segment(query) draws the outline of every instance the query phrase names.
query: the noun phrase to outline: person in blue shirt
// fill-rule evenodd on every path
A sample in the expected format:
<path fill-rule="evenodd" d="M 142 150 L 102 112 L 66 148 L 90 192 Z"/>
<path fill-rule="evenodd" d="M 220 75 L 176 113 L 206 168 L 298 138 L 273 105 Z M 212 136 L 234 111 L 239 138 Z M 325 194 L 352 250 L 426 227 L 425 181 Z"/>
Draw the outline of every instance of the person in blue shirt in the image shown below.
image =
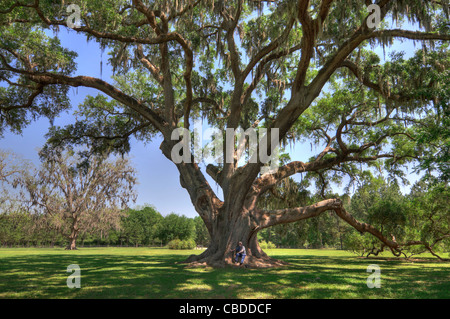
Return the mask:
<path fill-rule="evenodd" d="M 244 262 L 246 256 L 246 252 L 245 248 L 242 243 L 241 241 L 240 241 L 235 249 L 231 250 L 236 252 L 235 257 L 235 263 L 239 262 L 239 257 L 241 260 L 240 259 L 240 264 L 241 266 Z"/>

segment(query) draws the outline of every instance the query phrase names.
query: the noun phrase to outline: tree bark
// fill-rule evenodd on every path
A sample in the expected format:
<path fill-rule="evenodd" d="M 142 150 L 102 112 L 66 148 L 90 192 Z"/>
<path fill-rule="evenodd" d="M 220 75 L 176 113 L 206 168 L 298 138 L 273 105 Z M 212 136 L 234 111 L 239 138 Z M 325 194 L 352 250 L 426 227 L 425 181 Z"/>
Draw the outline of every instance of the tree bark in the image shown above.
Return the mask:
<path fill-rule="evenodd" d="M 69 243 L 67 247 L 66 246 L 66 250 L 76 250 L 76 241 L 79 233 L 78 226 L 78 219 L 75 217 L 73 220 L 72 226 L 71 228 L 71 232 L 68 238 L 69 239 Z"/>
<path fill-rule="evenodd" d="M 66 250 L 77 250 L 76 245 L 76 241 L 77 237 L 76 235 L 74 236 L 69 237 L 69 243 L 67 247 L 66 246 Z"/>
<path fill-rule="evenodd" d="M 216 220 L 213 221 L 212 233 L 210 233 L 211 239 L 209 247 L 200 255 L 192 255 L 184 262 L 196 265 L 207 265 L 215 267 L 224 267 L 234 265 L 234 255 L 233 250 L 241 240 L 246 250 L 246 256 L 244 264 L 247 267 L 258 268 L 271 267 L 285 265 L 284 262 L 270 258 L 261 248 L 258 242 L 257 235 L 259 228 L 251 212 L 243 210 L 237 211 L 223 211 Z"/>

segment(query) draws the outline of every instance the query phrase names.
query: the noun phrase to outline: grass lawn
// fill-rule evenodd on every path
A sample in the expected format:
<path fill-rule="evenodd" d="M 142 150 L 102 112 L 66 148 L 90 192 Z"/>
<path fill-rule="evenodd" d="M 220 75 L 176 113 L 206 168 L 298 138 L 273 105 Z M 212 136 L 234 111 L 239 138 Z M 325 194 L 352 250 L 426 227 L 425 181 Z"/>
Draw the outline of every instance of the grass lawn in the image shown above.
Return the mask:
<path fill-rule="evenodd" d="M 435 259 L 426 257 L 412 261 L 385 257 L 368 259 L 359 258 L 349 252 L 330 250 L 311 250 L 275 249 L 266 251 L 270 256 L 290 262 L 288 267 L 273 269 L 258 269 L 232 268 L 223 269 L 203 268 L 188 268 L 183 264 L 178 263 L 191 254 L 198 254 L 199 250 L 179 251 L 157 248 L 85 248 L 75 251 L 66 251 L 61 248 L 50 249 L 30 248 L 14 248 L 12 249 L 0 249 L 0 298 L 198 298 L 265 298 L 269 299 L 320 298 L 450 298 L 450 263 L 439 262 Z M 78 264 L 81 269 L 81 289 L 69 289 L 65 283 L 69 275 L 66 271 L 69 264 Z M 366 282 L 369 275 L 366 268 L 371 264 L 377 264 L 381 270 L 381 288 L 368 289 Z"/>

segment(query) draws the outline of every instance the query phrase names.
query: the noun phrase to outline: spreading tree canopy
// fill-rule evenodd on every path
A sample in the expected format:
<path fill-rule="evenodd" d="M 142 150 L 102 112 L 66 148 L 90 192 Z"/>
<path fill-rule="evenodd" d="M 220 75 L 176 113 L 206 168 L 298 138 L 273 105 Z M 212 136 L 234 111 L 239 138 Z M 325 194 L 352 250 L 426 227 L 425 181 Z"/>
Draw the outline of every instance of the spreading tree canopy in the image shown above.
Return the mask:
<path fill-rule="evenodd" d="M 18 132 L 33 119 L 43 116 L 53 119 L 70 106 L 69 87 L 87 87 L 97 89 L 100 95 L 89 97 L 80 105 L 76 122 L 61 128 L 53 127 L 49 133 L 49 149 L 75 143 L 88 145 L 92 151 L 127 153 L 130 148 L 130 137 L 146 142 L 157 136 L 162 137 L 161 152 L 178 168 L 181 186 L 188 191 L 193 205 L 209 231 L 212 243 L 204 253 L 188 260 L 223 265 L 231 262 L 229 251 L 240 240 L 247 247 L 248 261 L 253 266 L 276 265 L 258 245 L 257 232 L 267 227 L 313 217 L 330 209 L 360 232 L 370 232 L 398 255 L 405 243 L 397 242 L 390 234 L 358 221 L 346 211 L 339 197 L 328 198 L 307 206 L 270 210 L 263 208 L 259 200 L 285 179 L 304 172 L 323 185 L 349 177 L 356 179 L 372 168 L 402 177 L 402 167 L 413 163 L 447 177 L 449 140 L 444 120 L 448 116 L 449 88 L 449 0 L 380 0 L 376 1 L 284 0 L 73 0 L 70 7 L 65 1 L 35 0 L 3 0 L 0 5 L 0 130 Z M 262 174 L 260 169 L 266 163 L 258 156 L 243 164 L 236 155 L 240 148 L 233 148 L 232 160 L 211 164 L 204 170 L 193 160 L 174 161 L 172 151 L 180 141 L 180 134 L 172 139 L 174 130 L 179 127 L 190 129 L 196 119 L 202 119 L 211 127 L 217 128 L 228 138 L 222 146 L 234 144 L 234 135 L 225 135 L 226 129 L 267 129 L 265 151 L 272 154 L 276 145 L 307 141 L 320 150 L 306 162 L 284 158 L 279 169 Z M 109 81 L 84 75 L 75 75 L 77 53 L 63 48 L 57 36 L 59 30 L 71 28 L 89 40 L 97 41 L 108 54 L 114 77 Z M 418 49 L 411 58 L 398 51 L 385 62 L 372 50 L 377 46 L 390 47 L 396 39 L 418 42 Z M 219 198 L 205 177 L 205 171 L 221 187 L 224 198 Z M 184 159 L 194 159 L 184 147 L 180 152 Z"/>

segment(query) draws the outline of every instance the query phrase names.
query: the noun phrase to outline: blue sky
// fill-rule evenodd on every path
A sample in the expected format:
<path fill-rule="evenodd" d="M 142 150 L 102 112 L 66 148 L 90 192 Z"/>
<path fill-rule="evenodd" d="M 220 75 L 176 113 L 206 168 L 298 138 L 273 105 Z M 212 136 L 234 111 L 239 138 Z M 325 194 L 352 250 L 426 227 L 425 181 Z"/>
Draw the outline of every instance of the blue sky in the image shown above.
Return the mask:
<path fill-rule="evenodd" d="M 138 197 L 135 205 L 143 205 L 147 203 L 155 206 L 158 211 L 165 215 L 173 212 L 191 217 L 197 216 L 186 190 L 180 186 L 178 172 L 174 164 L 169 161 L 164 157 L 159 148 L 162 139 L 158 138 L 146 145 L 140 142 L 132 141 L 132 148 L 130 154 L 131 160 L 138 174 L 138 182 L 137 188 Z M 59 35 L 64 46 L 79 53 L 77 60 L 78 68 L 76 75 L 87 75 L 102 78 L 108 81 L 112 73 L 106 64 L 108 56 L 105 51 L 102 57 L 98 44 L 92 41 L 88 43 L 83 36 L 77 35 L 75 31 L 62 30 Z M 10 150 L 28 160 L 32 161 L 35 165 L 39 165 L 38 149 L 45 144 L 44 135 L 48 132 L 49 124 L 48 119 L 39 119 L 24 130 L 22 135 L 17 135 L 5 133 L 4 139 L 0 139 L 0 149 Z M 306 161 L 312 155 L 310 145 L 297 144 L 290 149 L 291 159 Z M 98 95 L 96 90 L 81 87 L 77 89 L 71 89 L 70 95 L 74 110 L 87 94 Z M 421 46 L 414 47 L 411 40 L 403 43 L 399 42 L 389 50 L 406 51 L 406 58 Z M 65 113 L 55 120 L 55 125 L 63 126 L 63 125 L 73 122 L 71 112 Z M 383 49 L 378 47 L 375 51 L 383 58 Z M 208 176 L 209 181 L 216 192 L 218 188 Z M 103 73 L 100 72 L 100 64 L 103 58 Z"/>

